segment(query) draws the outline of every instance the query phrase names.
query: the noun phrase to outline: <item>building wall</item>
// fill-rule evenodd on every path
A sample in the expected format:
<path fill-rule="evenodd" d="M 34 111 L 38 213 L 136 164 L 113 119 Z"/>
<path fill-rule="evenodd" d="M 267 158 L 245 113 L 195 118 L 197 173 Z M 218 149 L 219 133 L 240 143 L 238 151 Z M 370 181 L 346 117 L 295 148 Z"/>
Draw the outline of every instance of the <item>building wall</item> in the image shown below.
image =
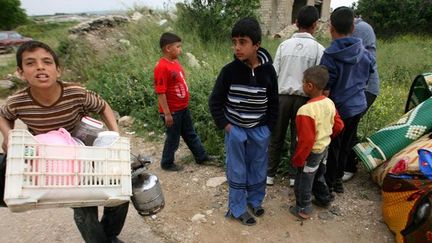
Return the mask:
<path fill-rule="evenodd" d="M 260 0 L 261 6 L 260 11 L 262 26 L 263 33 L 267 35 L 272 35 L 282 30 L 287 26 L 292 24 L 293 16 L 293 11 L 294 1 L 300 1 L 298 0 Z M 330 13 L 330 4 L 331 0 L 322 0 L 322 4 L 321 19 L 328 20 Z M 302 0 L 309 5 L 314 5 L 316 1 L 314 0 L 308 0 L 306 1 Z"/>

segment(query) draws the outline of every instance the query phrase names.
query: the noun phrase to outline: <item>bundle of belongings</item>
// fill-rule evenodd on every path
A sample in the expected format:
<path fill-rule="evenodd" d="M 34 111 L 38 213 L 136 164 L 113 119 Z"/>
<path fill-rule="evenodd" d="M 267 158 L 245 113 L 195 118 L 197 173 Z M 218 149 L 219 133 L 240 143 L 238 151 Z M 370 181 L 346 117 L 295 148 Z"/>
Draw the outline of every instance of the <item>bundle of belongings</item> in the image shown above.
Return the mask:
<path fill-rule="evenodd" d="M 406 113 L 397 121 L 378 131 L 367 138 L 367 142 L 357 144 L 354 148 L 355 152 L 372 175 L 373 180 L 382 187 L 383 203 L 382 207 L 383 219 L 390 229 L 395 234 L 397 242 L 432 242 L 432 72 L 417 76 L 411 87 L 406 108 Z"/>

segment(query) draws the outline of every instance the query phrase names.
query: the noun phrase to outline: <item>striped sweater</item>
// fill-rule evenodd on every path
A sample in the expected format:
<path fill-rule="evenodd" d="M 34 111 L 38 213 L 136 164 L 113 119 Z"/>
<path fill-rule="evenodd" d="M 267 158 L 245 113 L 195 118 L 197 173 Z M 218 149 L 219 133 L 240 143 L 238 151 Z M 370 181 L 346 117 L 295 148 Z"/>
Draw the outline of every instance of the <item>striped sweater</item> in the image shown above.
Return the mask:
<path fill-rule="evenodd" d="M 223 129 L 228 123 L 247 128 L 251 128 L 267 124 L 270 130 L 274 127 L 277 119 L 278 107 L 278 90 L 276 73 L 272 65 L 271 57 L 265 49 L 261 48 L 258 51 L 258 56 L 261 63 L 258 67 L 252 69 L 244 63 L 237 59 L 223 67 L 217 79 L 210 97 L 209 102 L 210 112 L 215 122 L 217 127 Z"/>
<path fill-rule="evenodd" d="M 92 113 L 101 113 L 105 107 L 105 102 L 100 96 L 95 93 L 77 85 L 60 82 L 62 89 L 61 97 L 51 106 L 46 106 L 42 105 L 32 97 L 28 87 L 16 93 L 8 98 L 5 105 L 0 108 L 0 115 L 6 119 L 12 121 L 19 119 L 23 121 L 27 126 L 29 131 L 34 135 L 44 133 L 61 128 L 64 128 L 72 133 L 73 128 L 78 124 L 82 117 Z"/>

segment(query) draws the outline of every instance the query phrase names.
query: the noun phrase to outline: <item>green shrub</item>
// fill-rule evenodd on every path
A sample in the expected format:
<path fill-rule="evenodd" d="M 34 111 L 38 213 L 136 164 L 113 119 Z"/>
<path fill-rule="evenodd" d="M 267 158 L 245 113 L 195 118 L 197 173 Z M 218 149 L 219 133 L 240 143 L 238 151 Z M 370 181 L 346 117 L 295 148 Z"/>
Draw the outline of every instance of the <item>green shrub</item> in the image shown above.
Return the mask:
<path fill-rule="evenodd" d="M 0 2 L 0 29 L 9 30 L 13 29 L 22 24 L 25 24 L 27 21 L 27 16 L 25 12 L 21 7 L 21 2 L 18 0 L 3 0 L 1 1 Z"/>
<path fill-rule="evenodd" d="M 373 26 L 378 34 L 391 35 L 409 33 L 432 33 L 432 25 L 430 24 L 432 20 L 432 2 L 429 0 L 397 0 L 393 1 L 383 0 L 359 0 L 357 6 L 357 14 L 359 14 Z"/>
<path fill-rule="evenodd" d="M 179 19 L 178 23 L 178 27 L 184 30 L 195 30 L 203 41 L 218 40 L 224 40 L 228 38 L 231 29 L 234 23 L 239 19 L 243 17 L 257 17 L 257 11 L 260 6 L 260 0 L 231 0 L 209 1 L 193 0 L 184 4 L 178 4 Z"/>
<path fill-rule="evenodd" d="M 16 29 L 17 31 L 25 36 L 31 37 L 36 40 L 41 41 L 49 45 L 54 49 L 58 48 L 59 40 L 67 37 L 69 28 L 77 24 L 78 23 L 74 21 L 68 22 L 54 23 L 40 23 L 29 21 L 29 23 L 21 26 Z"/>

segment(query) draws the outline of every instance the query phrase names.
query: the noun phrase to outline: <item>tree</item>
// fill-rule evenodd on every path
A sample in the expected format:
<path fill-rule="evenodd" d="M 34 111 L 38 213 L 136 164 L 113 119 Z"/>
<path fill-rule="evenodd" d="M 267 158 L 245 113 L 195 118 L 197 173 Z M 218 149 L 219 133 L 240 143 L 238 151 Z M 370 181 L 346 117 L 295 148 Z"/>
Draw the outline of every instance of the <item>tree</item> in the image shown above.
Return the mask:
<path fill-rule="evenodd" d="M 260 0 L 192 0 L 187 3 L 182 5 L 178 5 L 179 15 L 180 16 L 179 21 L 180 28 L 190 30 L 191 28 L 196 30 L 201 39 L 205 41 L 226 39 L 230 32 L 229 32 L 235 22 L 243 17 L 258 17 L 257 11 L 260 6 Z"/>
<path fill-rule="evenodd" d="M 432 20 L 432 0 L 359 0 L 357 6 L 356 12 L 361 15 L 363 19 L 364 19 L 372 25 L 377 33 L 386 35 L 390 35 L 408 33 L 432 33 L 432 25 L 430 24 Z"/>
<path fill-rule="evenodd" d="M 24 10 L 20 7 L 21 3 L 19 0 L 1 0 L 0 3 L 0 29 L 10 30 L 26 22 L 27 20 L 27 16 Z"/>

